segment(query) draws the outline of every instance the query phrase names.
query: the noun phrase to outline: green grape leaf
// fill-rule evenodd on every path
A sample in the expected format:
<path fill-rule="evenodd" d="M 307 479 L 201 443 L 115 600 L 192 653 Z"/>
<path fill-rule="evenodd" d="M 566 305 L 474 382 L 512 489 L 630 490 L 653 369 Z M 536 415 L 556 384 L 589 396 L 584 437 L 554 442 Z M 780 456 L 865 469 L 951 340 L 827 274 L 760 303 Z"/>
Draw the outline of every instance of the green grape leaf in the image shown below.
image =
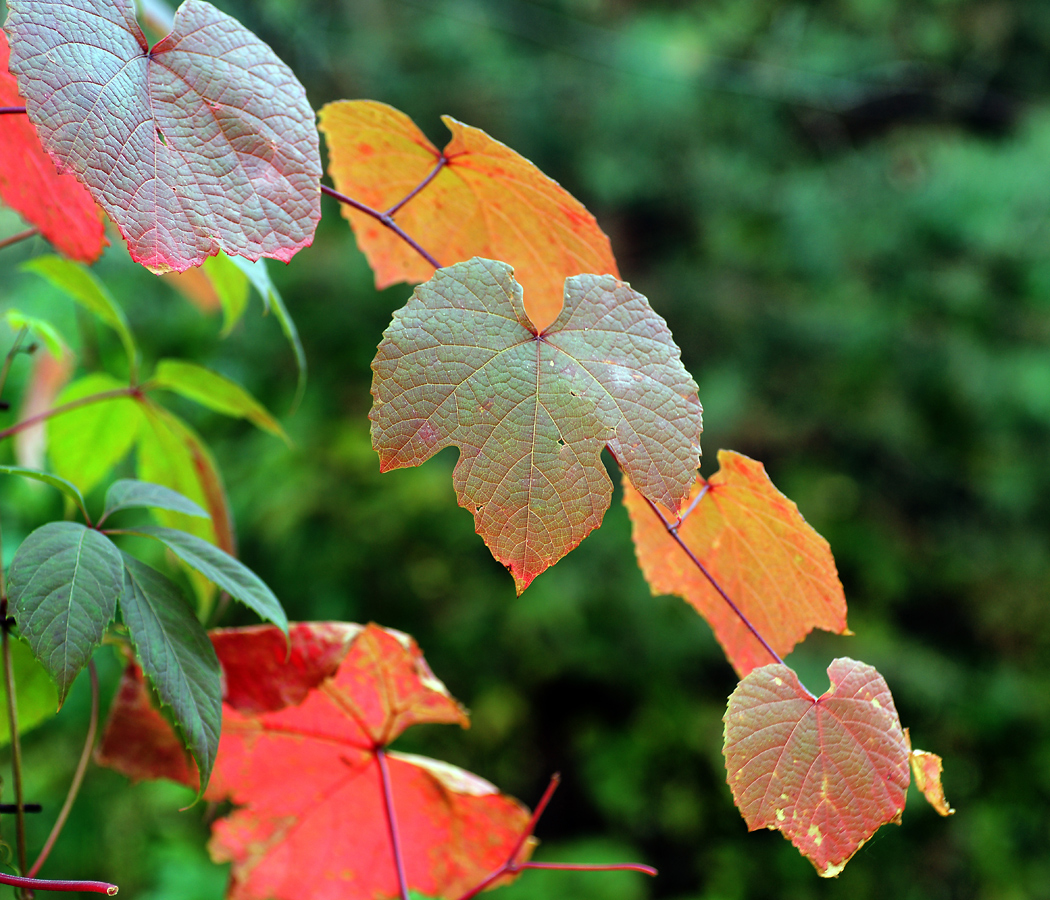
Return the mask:
<path fill-rule="evenodd" d="M 750 830 L 764 827 L 781 831 L 814 865 L 822 878 L 839 875 L 849 859 L 883 824 L 900 821 L 909 782 L 909 748 L 887 684 L 872 666 L 842 657 L 829 665 L 830 688 L 817 699 L 802 687 L 794 671 L 783 665 L 769 665 L 754 669 L 733 690 L 724 719 L 727 779 L 736 803 Z"/>
<path fill-rule="evenodd" d="M 14 331 L 19 332 L 24 328 L 37 334 L 43 341 L 54 360 L 60 360 L 64 355 L 67 343 L 55 327 L 47 320 L 27 315 L 16 309 L 10 307 L 5 314 L 5 318 L 8 324 Z"/>
<path fill-rule="evenodd" d="M 229 416 L 246 418 L 258 427 L 286 440 L 287 436 L 279 424 L 262 405 L 243 388 L 221 375 L 197 364 L 181 360 L 164 359 L 158 362 L 150 387 L 170 390 L 215 411 Z"/>
<path fill-rule="evenodd" d="M 50 418 L 47 423 L 48 450 L 51 466 L 57 473 L 75 484 L 85 493 L 91 492 L 129 452 L 135 441 L 142 423 L 141 406 L 129 396 L 118 396 L 83 406 Z M 56 399 L 56 407 L 96 394 L 118 390 L 127 390 L 128 384 L 103 373 L 96 373 L 84 377 L 66 387 Z"/>
<path fill-rule="evenodd" d="M 196 759 L 201 778 L 199 797 L 207 785 L 217 752 L 221 725 L 221 675 L 219 663 L 211 640 L 176 586 L 157 571 L 126 554 L 122 554 L 124 562 L 124 583 L 120 604 L 123 620 L 127 626 L 143 671 L 149 678 L 162 702 L 170 708 L 188 749 Z"/>
<path fill-rule="evenodd" d="M 519 593 L 541 572 L 576 546 L 599 523 L 609 504 L 612 487 L 599 455 L 606 446 L 641 493 L 676 510 L 695 479 L 702 423 L 696 386 L 686 370 L 665 323 L 642 296 L 612 276 L 581 275 L 566 279 L 564 307 L 552 326 L 538 333 L 525 313 L 521 289 L 507 264 L 477 258 L 438 271 L 395 315 L 374 358 L 372 436 L 383 470 L 419 464 L 448 445 L 460 447 L 453 480 L 460 503 L 474 514 L 476 527 L 498 560 L 511 569 Z"/>
<path fill-rule="evenodd" d="M 19 735 L 24 734 L 54 716 L 58 707 L 58 695 L 54 683 L 46 671 L 35 658 L 31 649 L 23 640 L 12 638 L 9 643 L 9 650 L 14 679 L 16 684 Z M 10 729 L 7 715 L 0 715 L 0 747 L 5 746 L 10 742 Z M 0 695 L 4 698 L 2 708 L 6 710 L 6 683 L 0 678 Z"/>
<path fill-rule="evenodd" d="M 106 494 L 103 520 L 116 511 L 131 508 L 147 508 L 168 510 L 196 517 L 209 518 L 208 513 L 197 504 L 176 491 L 163 486 L 133 479 L 120 479 L 110 486 Z"/>
<path fill-rule="evenodd" d="M 287 634 L 288 624 L 286 615 L 279 601 L 270 589 L 258 576 L 236 559 L 208 542 L 188 533 L 164 527 L 143 525 L 122 532 L 145 535 L 162 542 L 180 559 L 209 579 L 220 588 L 253 610 L 262 618 L 275 624 Z"/>
<path fill-rule="evenodd" d="M 0 474 L 11 474 L 18 475 L 48 484 L 60 490 L 76 503 L 83 515 L 87 518 L 86 506 L 82 495 L 75 485 L 65 479 L 49 473 L 33 469 L 18 466 L 0 465 Z"/>
<path fill-rule="evenodd" d="M 61 169 L 72 171 L 126 237 L 132 258 L 156 272 L 188 269 L 221 250 L 255 259 L 265 255 L 286 261 L 311 242 L 320 216 L 320 159 L 315 117 L 300 82 L 266 44 L 238 22 L 203 0 L 186 0 L 176 12 L 172 32 L 151 47 L 138 24 L 132 0 L 10 0 L 5 27 L 11 39 L 10 66 L 42 143 Z"/>
<path fill-rule="evenodd" d="M 119 551 L 107 537 L 78 523 L 68 522 L 51 522 L 34 531 L 22 542 L 12 562 L 9 577 L 9 593 L 15 618 L 21 633 L 58 687 L 59 703 L 63 701 L 74 679 L 101 641 L 106 628 L 114 616 L 123 581 L 123 567 Z"/>
<path fill-rule="evenodd" d="M 21 268 L 39 275 L 96 316 L 117 333 L 124 347 L 131 371 L 137 371 L 138 351 L 123 311 L 101 281 L 84 265 L 53 255 L 45 255 L 30 260 L 22 264 Z"/>

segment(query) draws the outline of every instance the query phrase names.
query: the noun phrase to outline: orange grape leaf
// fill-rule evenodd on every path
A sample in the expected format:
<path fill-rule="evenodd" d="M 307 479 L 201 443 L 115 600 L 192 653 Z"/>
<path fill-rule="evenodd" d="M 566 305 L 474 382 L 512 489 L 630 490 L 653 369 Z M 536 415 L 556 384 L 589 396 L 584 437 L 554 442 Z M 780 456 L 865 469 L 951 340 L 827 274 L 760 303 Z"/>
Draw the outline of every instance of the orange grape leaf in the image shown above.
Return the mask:
<path fill-rule="evenodd" d="M 223 733 L 206 798 L 233 800 L 235 811 L 214 824 L 210 850 L 216 862 L 233 862 L 229 900 L 299 900 L 308 877 L 311 897 L 321 900 L 381 900 L 398 894 L 398 881 L 387 827 L 378 751 L 385 752 L 409 888 L 430 897 L 455 898 L 505 862 L 528 825 L 529 810 L 477 776 L 436 760 L 385 750 L 386 745 L 412 724 L 431 722 L 468 724 L 466 713 L 431 672 L 414 641 L 405 634 L 379 627 L 336 623 L 298 623 L 290 627 L 291 653 L 282 633 L 268 626 L 216 630 L 211 636 L 224 673 Z M 133 755 L 151 757 L 150 747 L 135 735 L 139 728 L 162 749 L 173 745 L 157 727 L 158 714 L 147 704 L 147 715 L 140 715 L 144 686 L 136 696 L 125 685 L 137 672 L 130 668 L 112 709 L 99 757 L 105 764 L 141 778 L 148 768 L 122 751 L 133 745 Z M 193 786 L 179 765 L 169 762 L 145 777 L 171 777 Z"/>
<path fill-rule="evenodd" d="M 846 601 L 828 543 L 804 521 L 795 504 L 776 489 L 760 463 L 733 451 L 719 451 L 719 470 L 710 480 L 698 477 L 690 496 L 696 502 L 678 530 L 682 539 L 775 651 L 784 656 L 814 627 L 840 633 L 846 630 Z M 638 562 L 654 594 L 676 594 L 685 598 L 707 621 L 740 676 L 770 661 L 769 654 L 667 532 L 643 497 L 624 481 L 624 501 L 630 514 Z M 665 507 L 662 514 L 672 523 L 676 519 Z"/>
<path fill-rule="evenodd" d="M 133 0 L 9 0 L 6 27 L 12 39 L 11 68 L 42 143 L 64 170 L 75 174 L 126 238 L 132 258 L 156 272 L 182 271 L 221 251 L 253 260 L 265 256 L 287 261 L 300 249 L 311 244 L 320 213 L 320 159 L 314 114 L 296 77 L 265 43 L 229 16 L 203 0 L 187 0 L 177 9 L 171 34 L 150 47 L 136 19 Z"/>
<path fill-rule="evenodd" d="M 925 751 L 911 748 L 909 729 L 904 729 L 909 751 L 909 759 L 914 779 L 915 785 L 940 816 L 945 817 L 955 814 L 955 810 L 951 808 L 946 798 L 942 783 L 943 761 L 939 755 Z"/>
<path fill-rule="evenodd" d="M 41 235 L 66 257 L 89 264 L 96 261 L 107 243 L 104 235 L 101 211 L 83 186 L 70 174 L 60 174 L 41 144 L 35 129 L 25 115 L 5 115 L 0 126 L 0 199 L 39 229 Z M 19 94 L 15 80 L 8 70 L 9 48 L 5 33 L 0 29 L 0 106 L 23 106 L 25 102 Z"/>
<path fill-rule="evenodd" d="M 821 877 L 837 876 L 860 846 L 884 823 L 899 823 L 909 782 L 907 743 L 887 684 L 873 667 L 847 658 L 838 658 L 828 668 L 830 688 L 816 699 L 801 685 L 794 671 L 784 665 L 768 665 L 752 670 L 732 692 L 724 718 L 727 782 L 750 831 L 763 827 L 780 831 L 813 863 Z"/>
<path fill-rule="evenodd" d="M 438 271 L 394 316 L 373 363 L 372 439 L 384 470 L 421 463 L 446 446 L 457 445 L 461 453 L 453 477 L 460 504 L 474 513 L 476 527 L 497 559 L 510 568 L 520 594 L 536 576 L 575 547 L 601 520 L 611 498 L 611 484 L 599 455 L 608 446 L 638 490 L 676 509 L 693 481 L 699 454 L 701 409 L 694 382 L 683 366 L 667 325 L 640 294 L 611 276 L 582 275 L 566 279 L 564 308 L 555 323 L 541 331 L 529 320 L 510 265 L 476 258 Z"/>
<path fill-rule="evenodd" d="M 441 119 L 453 135 L 444 151 L 438 151 L 406 114 L 376 101 L 342 101 L 326 105 L 319 114 L 329 151 L 329 172 L 338 190 L 382 212 L 390 208 L 418 185 L 444 156 L 447 163 L 428 186 L 396 213 L 397 223 L 445 266 L 477 256 L 505 261 L 515 268 L 530 318 L 540 331 L 552 323 L 562 307 L 564 278 L 584 273 L 619 275 L 608 239 L 583 205 L 529 161 L 484 132 L 447 116 Z M 359 246 L 373 268 L 378 289 L 403 280 L 415 284 L 427 280 L 435 270 L 400 239 L 373 218 L 343 205 L 342 212 L 353 228 Z"/>

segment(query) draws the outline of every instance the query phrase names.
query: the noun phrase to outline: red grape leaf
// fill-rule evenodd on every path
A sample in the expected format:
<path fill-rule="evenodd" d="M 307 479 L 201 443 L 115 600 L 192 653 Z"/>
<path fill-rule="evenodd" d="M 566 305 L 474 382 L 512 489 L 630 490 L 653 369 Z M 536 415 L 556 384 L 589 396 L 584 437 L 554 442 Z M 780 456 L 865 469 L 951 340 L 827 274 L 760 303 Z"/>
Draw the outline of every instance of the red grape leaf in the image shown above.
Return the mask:
<path fill-rule="evenodd" d="M 564 278 L 585 273 L 619 275 L 608 239 L 583 205 L 529 161 L 480 130 L 446 116 L 441 119 L 453 135 L 443 152 L 448 162 L 431 183 L 396 214 L 397 223 L 446 266 L 477 256 L 505 261 L 515 268 L 530 318 L 541 331 L 553 322 L 562 306 Z M 319 114 L 329 151 L 329 172 L 338 190 L 379 210 L 386 210 L 409 193 L 435 166 L 442 155 L 405 113 L 376 101 L 342 101 L 326 105 Z M 427 280 L 435 269 L 377 220 L 344 205 L 342 211 L 354 230 L 358 245 L 372 266 L 379 289 L 400 281 L 415 283 Z"/>
<path fill-rule="evenodd" d="M 819 699 L 811 697 L 788 666 L 770 665 L 754 669 L 736 686 L 724 717 L 727 782 L 750 831 L 763 827 L 780 830 L 815 866 L 822 877 L 836 876 L 859 848 L 883 824 L 900 821 L 909 782 L 908 748 L 888 686 L 873 667 L 842 657 L 827 667 L 831 686 Z"/>
<path fill-rule="evenodd" d="M 101 211 L 86 190 L 72 175 L 58 173 L 54 163 L 44 150 L 33 126 L 24 115 L 6 115 L 0 128 L 0 198 L 39 229 L 41 235 L 67 257 L 89 264 L 97 260 L 107 242 L 104 235 Z M 8 70 L 9 47 L 5 33 L 0 29 L 0 106 L 23 106 L 25 102 L 18 92 L 15 80 Z"/>
<path fill-rule="evenodd" d="M 137 22 L 131 0 L 11 0 L 6 27 L 12 39 L 11 67 L 44 147 L 89 190 L 127 239 L 132 258 L 155 271 L 182 271 L 221 251 L 255 260 L 264 255 L 286 261 L 311 242 L 320 214 L 320 162 L 314 117 L 301 84 L 266 44 L 230 17 L 202 0 L 188 0 L 177 10 L 173 32 L 151 49 Z"/>
<path fill-rule="evenodd" d="M 223 732 L 207 798 L 232 800 L 236 810 L 214 825 L 210 851 L 217 862 L 233 861 L 230 900 L 299 900 L 307 876 L 312 898 L 335 900 L 349 896 L 370 900 L 397 896 L 398 884 L 386 823 L 377 752 L 412 724 L 430 722 L 469 724 L 464 711 L 431 672 L 414 641 L 406 635 L 379 627 L 334 623 L 299 623 L 290 627 L 291 652 L 278 629 L 266 626 L 211 632 L 224 675 Z M 484 780 L 448 764 L 412 755 L 386 752 L 408 883 L 412 890 L 431 897 L 456 897 L 505 862 L 529 822 L 528 810 Z M 181 765 L 167 758 L 174 737 L 149 702 L 137 670 L 129 668 L 111 711 L 98 760 L 133 777 L 168 777 L 195 786 Z M 138 695 L 126 687 L 137 683 Z"/>
<path fill-rule="evenodd" d="M 678 530 L 682 539 L 767 641 L 780 655 L 785 655 L 814 627 L 840 633 L 846 630 L 846 600 L 827 541 L 808 525 L 792 502 L 775 488 L 761 464 L 733 451 L 719 451 L 719 470 L 709 481 L 699 476 L 690 494 L 693 500 L 703 494 Z M 741 676 L 770 661 L 769 654 L 674 541 L 644 499 L 625 480 L 624 501 L 630 514 L 638 561 L 655 594 L 676 594 L 685 598 L 708 621 L 731 663 Z M 670 522 L 676 519 L 665 508 L 662 512 Z"/>
<path fill-rule="evenodd" d="M 520 594 L 537 575 L 576 546 L 600 522 L 611 496 L 611 485 L 599 455 L 607 445 L 639 491 L 676 509 L 693 481 L 699 454 L 701 411 L 694 384 L 664 322 L 641 295 L 611 276 L 582 275 L 566 279 L 564 308 L 553 325 L 539 332 L 528 318 L 510 265 L 478 258 L 438 271 L 395 315 L 374 359 L 372 437 L 384 470 L 419 464 L 448 445 L 461 448 L 453 480 L 460 504 L 473 512 L 477 529 L 497 559 L 510 568 Z"/>
<path fill-rule="evenodd" d="M 911 749 L 910 735 L 908 729 L 904 729 L 905 735 L 908 745 L 910 763 L 915 785 L 940 816 L 945 817 L 955 814 L 955 810 L 951 808 L 946 798 L 942 783 L 943 761 L 939 755 L 925 751 Z"/>

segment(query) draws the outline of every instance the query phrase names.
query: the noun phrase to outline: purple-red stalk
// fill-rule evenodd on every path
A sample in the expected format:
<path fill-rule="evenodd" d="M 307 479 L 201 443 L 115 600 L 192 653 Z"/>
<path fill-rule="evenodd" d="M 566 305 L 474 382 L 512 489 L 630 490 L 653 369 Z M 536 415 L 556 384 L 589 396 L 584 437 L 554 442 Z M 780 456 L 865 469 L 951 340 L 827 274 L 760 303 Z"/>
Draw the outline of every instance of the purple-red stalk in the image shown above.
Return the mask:
<path fill-rule="evenodd" d="M 118 894 L 118 886 L 110 883 L 95 881 L 56 880 L 40 879 L 10 875 L 0 872 L 0 884 L 40 891 L 71 892 L 77 891 L 102 893 L 112 896 Z"/>
<path fill-rule="evenodd" d="M 27 109 L 23 106 L 19 107 L 10 106 L 12 107 L 0 107 L 0 115 L 9 114 L 25 114 Z"/>
<path fill-rule="evenodd" d="M 374 751 L 380 771 L 386 817 L 391 844 L 398 878 L 401 900 L 409 900 L 409 892 L 402 854 L 393 800 L 391 783 L 384 749 L 380 746 Z"/>
<path fill-rule="evenodd" d="M 0 250 L 38 235 L 38 229 L 34 227 L 15 234 L 0 241 Z"/>
<path fill-rule="evenodd" d="M 431 183 L 441 170 L 449 161 L 442 153 L 437 162 L 429 174 L 414 188 L 405 196 L 391 207 L 385 211 L 384 216 L 393 217 L 397 212 Z"/>
<path fill-rule="evenodd" d="M 142 391 L 138 388 L 129 387 L 111 390 L 89 395 L 43 412 L 37 415 L 24 419 L 5 429 L 0 431 L 0 441 L 9 437 L 38 423 L 60 414 L 94 403 L 117 398 L 138 396 Z"/>

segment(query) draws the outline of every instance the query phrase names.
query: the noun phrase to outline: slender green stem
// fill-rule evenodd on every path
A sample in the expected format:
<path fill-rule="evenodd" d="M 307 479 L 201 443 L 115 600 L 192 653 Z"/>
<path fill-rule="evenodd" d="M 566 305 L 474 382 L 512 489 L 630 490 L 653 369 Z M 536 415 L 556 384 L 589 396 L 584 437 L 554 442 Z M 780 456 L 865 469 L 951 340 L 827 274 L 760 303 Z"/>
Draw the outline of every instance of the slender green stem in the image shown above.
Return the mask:
<path fill-rule="evenodd" d="M 62 808 L 45 843 L 36 860 L 26 875 L 31 878 L 37 875 L 51 851 L 64 826 L 80 788 L 90 760 L 97 732 L 99 707 L 99 685 L 96 667 L 92 659 L 88 664 L 90 678 L 92 702 L 90 722 L 85 742 L 79 762 Z"/>
<path fill-rule="evenodd" d="M 28 326 L 23 326 L 19 331 L 11 348 L 5 357 L 0 373 L 0 397 L 2 397 L 7 378 L 9 374 L 11 366 L 15 357 L 20 350 L 23 341 L 28 332 Z"/>
<path fill-rule="evenodd" d="M 27 868 L 25 822 L 21 751 L 18 727 L 17 702 L 13 669 L 10 652 L 10 633 L 7 616 L 8 602 L 5 590 L 0 599 L 0 616 L 4 620 L 0 629 L 0 651 L 2 659 L 7 698 L 8 725 L 10 730 L 12 777 L 15 792 L 16 812 L 16 841 L 19 867 L 19 871 L 25 875 Z"/>
<path fill-rule="evenodd" d="M 0 431 L 0 441 L 10 437 L 38 423 L 85 406 L 112 399 L 139 396 L 143 391 L 139 388 L 130 387 L 111 390 L 89 395 L 51 409 L 18 422 L 4 430 Z"/>
<path fill-rule="evenodd" d="M 36 236 L 39 233 L 37 228 L 34 227 L 15 234 L 0 241 L 0 250 Z"/>

